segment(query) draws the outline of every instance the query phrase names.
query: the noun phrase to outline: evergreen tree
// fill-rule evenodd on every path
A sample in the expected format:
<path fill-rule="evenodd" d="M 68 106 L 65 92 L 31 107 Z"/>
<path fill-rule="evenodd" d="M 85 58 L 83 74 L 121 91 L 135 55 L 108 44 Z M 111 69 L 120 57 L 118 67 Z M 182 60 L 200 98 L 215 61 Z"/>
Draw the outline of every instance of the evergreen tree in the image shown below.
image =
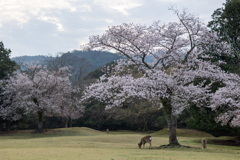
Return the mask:
<path fill-rule="evenodd" d="M 4 48 L 4 45 L 1 41 L 0 44 L 0 79 L 4 79 L 5 78 L 15 70 L 17 65 L 16 64 L 15 62 L 10 59 L 10 55 L 11 51 L 12 50 Z"/>
<path fill-rule="evenodd" d="M 222 8 L 220 8 L 216 9 L 212 15 L 212 21 L 209 22 L 208 27 L 209 27 L 219 36 L 221 41 L 227 43 L 228 47 L 232 50 L 230 54 L 228 53 L 218 54 L 210 53 L 217 59 L 215 60 L 220 60 L 226 62 L 226 63 L 221 64 L 221 68 L 227 71 L 234 73 L 240 74 L 240 0 L 226 0 L 226 3 L 224 3 Z"/>
<path fill-rule="evenodd" d="M 4 79 L 5 78 L 15 70 L 17 65 L 16 64 L 14 61 L 11 61 L 10 56 L 11 51 L 10 49 L 6 49 L 5 50 L 4 45 L 1 41 L 0 43 L 0 80 Z M 3 124 L 5 123 L 8 129 L 8 127 L 9 121 L 4 121 L 1 117 L 0 119 L 0 133 L 3 129 Z M 0 108 L 2 105 L 2 93 L 1 95 L 2 90 L 2 86 L 0 86 Z"/>
<path fill-rule="evenodd" d="M 228 42 L 229 45 L 233 48 L 233 52 L 235 55 L 235 56 L 239 58 L 240 54 L 240 0 L 226 0 L 226 3 L 222 4 L 224 5 L 224 7 L 216 9 L 212 15 L 212 18 L 213 20 L 209 22 L 208 26 L 214 31 L 216 31 L 221 40 Z"/>

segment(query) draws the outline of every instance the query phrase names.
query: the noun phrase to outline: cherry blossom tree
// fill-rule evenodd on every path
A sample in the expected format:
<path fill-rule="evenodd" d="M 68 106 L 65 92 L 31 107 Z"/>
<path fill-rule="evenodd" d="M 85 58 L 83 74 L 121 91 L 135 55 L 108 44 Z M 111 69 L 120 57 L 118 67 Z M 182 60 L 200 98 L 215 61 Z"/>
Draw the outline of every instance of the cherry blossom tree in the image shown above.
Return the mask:
<path fill-rule="evenodd" d="M 204 54 L 209 51 L 214 52 L 228 52 L 226 45 L 217 43 L 217 36 L 209 31 L 201 21 L 193 15 L 185 11 L 182 12 L 172 9 L 178 18 L 179 22 L 171 22 L 167 24 L 163 24 L 159 22 L 154 22 L 151 26 L 147 26 L 138 24 L 124 24 L 110 27 L 104 34 L 90 37 L 90 42 L 86 45 L 86 49 L 95 49 L 115 51 L 125 56 L 127 60 L 120 61 L 114 69 L 115 72 L 110 74 L 111 76 L 104 75 L 98 81 L 87 88 L 85 94 L 85 100 L 94 97 L 101 101 L 108 102 L 107 108 L 121 106 L 123 102 L 134 97 L 141 97 L 159 105 L 164 111 L 168 123 L 169 133 L 169 146 L 179 145 L 176 132 L 177 124 L 177 118 L 185 108 L 194 103 L 200 107 L 208 105 L 209 99 L 214 97 L 211 91 L 211 85 L 215 82 L 224 84 L 237 78 L 239 79 L 237 75 L 224 73 L 217 65 L 212 64 L 204 59 L 211 58 Z M 133 65 L 137 66 L 140 72 L 144 75 L 140 77 L 134 77 L 130 72 L 127 74 L 121 74 Z M 217 105 L 212 98 L 212 109 Z"/>
<path fill-rule="evenodd" d="M 77 117 L 77 113 L 81 112 L 81 106 L 76 106 L 77 109 L 74 110 L 75 114 L 71 113 L 73 110 L 71 105 L 65 105 L 68 99 L 68 95 L 73 92 L 69 78 L 68 71 L 67 73 L 68 67 L 62 68 L 56 71 L 51 71 L 44 67 L 38 65 L 34 65 L 30 64 L 27 69 L 22 72 L 18 71 L 14 75 L 4 82 L 5 84 L 3 95 L 5 96 L 5 103 L 7 107 L 1 109 L 2 116 L 6 116 L 12 114 L 16 111 L 20 109 L 24 109 L 24 114 L 38 114 L 38 126 L 37 131 L 42 133 L 43 129 L 43 116 L 49 116 L 56 115 Z M 14 114 L 17 116 L 12 116 L 12 121 L 20 118 L 20 114 Z"/>
<path fill-rule="evenodd" d="M 216 91 L 217 92 L 213 95 L 211 99 L 211 103 L 210 107 L 215 111 L 219 113 L 219 115 L 216 119 L 217 122 L 221 122 L 222 125 L 230 124 L 231 126 L 236 127 L 240 127 L 240 80 L 239 76 L 235 76 L 235 78 L 231 81 L 227 81 L 229 82 L 225 84 L 225 86 Z"/>
<path fill-rule="evenodd" d="M 66 128 L 67 128 L 69 123 L 69 127 L 72 127 L 72 120 L 80 118 L 83 115 L 84 111 L 84 106 L 82 105 L 79 97 L 81 97 L 81 92 L 78 88 L 73 89 L 73 87 L 71 87 L 71 89 L 67 92 L 66 92 L 62 95 L 62 99 L 61 97 L 57 98 L 54 99 L 54 103 L 58 105 L 58 110 L 53 114 L 58 117 L 62 117 L 64 119 L 65 127 Z"/>

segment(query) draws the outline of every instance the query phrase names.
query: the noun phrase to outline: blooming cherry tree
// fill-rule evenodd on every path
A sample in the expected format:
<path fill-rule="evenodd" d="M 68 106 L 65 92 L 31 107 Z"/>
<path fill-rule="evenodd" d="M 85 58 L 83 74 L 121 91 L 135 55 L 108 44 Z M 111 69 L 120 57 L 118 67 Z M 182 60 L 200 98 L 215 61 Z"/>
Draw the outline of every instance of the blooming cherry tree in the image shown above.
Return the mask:
<path fill-rule="evenodd" d="M 69 75 L 67 73 L 68 67 L 62 68 L 56 71 L 51 71 L 46 68 L 35 65 L 28 65 L 28 69 L 23 72 L 17 72 L 9 79 L 5 81 L 6 85 L 5 85 L 3 94 L 5 97 L 5 104 L 8 103 L 5 107 L 1 109 L 1 115 L 5 116 L 20 109 L 24 109 L 24 114 L 38 114 L 38 127 L 37 131 L 42 133 L 43 129 L 43 115 L 49 116 L 59 114 L 65 111 L 70 108 L 69 104 L 63 107 L 63 105 L 67 100 L 67 95 L 71 94 L 72 90 L 71 84 L 69 79 Z M 11 120 L 15 120 L 21 117 L 17 113 L 16 116 Z M 77 110 L 76 114 L 77 116 Z"/>
<path fill-rule="evenodd" d="M 69 127 L 68 126 L 68 122 L 72 127 L 72 119 L 77 119 L 81 117 L 83 115 L 84 111 L 84 106 L 82 105 L 79 97 L 81 97 L 81 93 L 78 88 L 75 88 L 75 89 L 71 86 L 70 90 L 67 91 L 61 95 L 60 96 L 62 97 L 55 98 L 53 103 L 56 104 L 57 104 L 58 108 L 59 109 L 55 110 L 54 116 L 61 117 L 64 119 L 65 123 L 65 128 Z"/>
<path fill-rule="evenodd" d="M 179 11 L 173 10 L 180 21 L 163 24 L 159 22 L 155 22 L 150 26 L 135 24 L 124 24 L 110 27 L 103 35 L 90 37 L 90 41 L 86 46 L 87 49 L 97 49 L 115 51 L 127 57 L 127 61 L 121 61 L 115 68 L 115 74 L 105 75 L 101 77 L 99 81 L 89 86 L 85 93 L 85 100 L 94 97 L 101 101 L 108 102 L 107 108 L 119 106 L 125 101 L 132 97 L 141 97 L 159 105 L 163 110 L 167 118 L 169 131 L 169 146 L 179 145 L 176 134 L 177 122 L 177 117 L 190 103 L 194 103 L 199 106 L 203 106 L 207 105 L 208 99 L 214 96 L 210 89 L 213 82 L 217 82 L 226 83 L 232 80 L 238 76 L 232 74 L 231 77 L 215 65 L 203 60 L 203 58 L 210 58 L 203 54 L 210 50 L 218 53 L 220 46 L 222 52 L 229 49 L 223 45 L 217 44 L 217 37 L 208 31 L 204 24 L 195 16 L 184 11 L 180 13 Z M 125 71 L 132 65 L 138 66 L 139 72 L 143 72 L 143 77 L 135 77 L 131 74 L 120 74 Z M 202 80 L 196 84 L 196 79 Z M 219 46 L 214 49 L 210 46 Z M 209 78 L 212 83 L 208 83 Z M 217 105 L 212 104 L 212 107 Z M 215 103 L 213 99 L 211 102 Z"/>
<path fill-rule="evenodd" d="M 240 80 L 239 76 L 234 76 L 236 77 L 233 77 L 232 81 L 228 81 L 225 85 L 225 86 L 216 91 L 216 93 L 212 96 L 211 100 L 211 104 L 210 106 L 214 111 L 219 112 L 220 112 L 219 116 L 216 118 L 217 122 L 221 122 L 222 125 L 230 124 L 231 126 L 236 127 L 240 127 Z"/>

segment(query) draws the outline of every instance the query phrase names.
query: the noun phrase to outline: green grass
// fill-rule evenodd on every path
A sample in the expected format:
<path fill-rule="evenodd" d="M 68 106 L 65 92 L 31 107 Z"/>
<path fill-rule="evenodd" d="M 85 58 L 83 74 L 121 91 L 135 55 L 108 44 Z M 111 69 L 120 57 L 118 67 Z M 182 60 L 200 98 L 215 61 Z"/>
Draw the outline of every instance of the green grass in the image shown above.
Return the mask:
<path fill-rule="evenodd" d="M 23 131 L 16 131 L 10 134 L 0 135 L 0 160 L 238 160 L 240 156 L 240 148 L 227 146 L 213 145 L 209 144 L 207 149 L 201 149 L 200 140 L 202 137 L 211 138 L 215 138 L 203 132 L 199 132 L 194 130 L 178 130 L 178 139 L 181 144 L 191 146 L 196 148 L 151 149 L 138 149 L 137 144 L 140 140 L 140 138 L 148 134 L 143 134 L 135 132 L 124 131 L 110 132 L 110 134 L 83 127 L 82 128 L 60 129 L 49 130 L 48 132 L 41 134 L 33 134 L 32 131 L 27 130 Z M 152 144 L 155 148 L 161 145 L 168 143 L 168 136 L 167 129 L 163 129 L 163 130 L 149 134 L 153 136 L 153 140 Z M 149 147 L 147 143 L 145 147 Z"/>

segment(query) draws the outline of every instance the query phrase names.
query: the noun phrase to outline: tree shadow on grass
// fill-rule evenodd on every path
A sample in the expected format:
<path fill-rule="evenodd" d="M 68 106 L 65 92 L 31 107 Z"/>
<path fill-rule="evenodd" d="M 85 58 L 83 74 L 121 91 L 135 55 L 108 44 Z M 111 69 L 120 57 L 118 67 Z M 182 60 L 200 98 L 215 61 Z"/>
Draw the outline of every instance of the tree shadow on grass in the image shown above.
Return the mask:
<path fill-rule="evenodd" d="M 222 145 L 229 146 L 240 146 L 240 140 L 236 139 L 237 140 L 233 139 L 228 140 L 230 139 L 209 139 L 208 142 L 208 144 Z"/>

